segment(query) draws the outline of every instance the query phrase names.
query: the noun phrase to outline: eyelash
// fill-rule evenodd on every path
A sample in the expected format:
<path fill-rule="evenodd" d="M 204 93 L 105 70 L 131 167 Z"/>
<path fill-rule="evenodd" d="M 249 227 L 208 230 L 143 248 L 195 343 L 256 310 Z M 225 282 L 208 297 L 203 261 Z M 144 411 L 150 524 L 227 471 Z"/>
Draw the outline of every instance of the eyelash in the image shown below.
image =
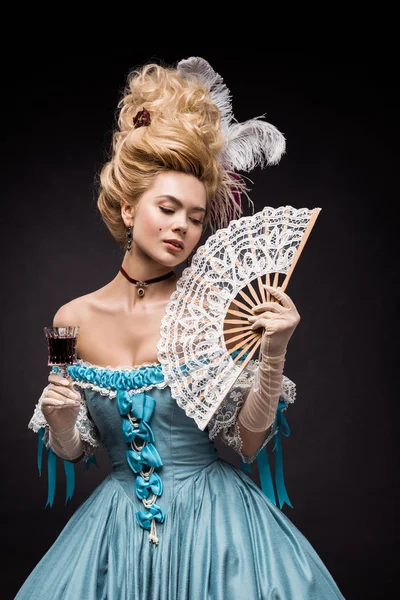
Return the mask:
<path fill-rule="evenodd" d="M 173 210 L 168 209 L 164 207 L 158 207 L 166 214 L 170 214 L 174 212 Z M 195 219 L 191 219 L 194 223 L 199 225 L 203 225 L 203 222 L 199 220 Z"/>

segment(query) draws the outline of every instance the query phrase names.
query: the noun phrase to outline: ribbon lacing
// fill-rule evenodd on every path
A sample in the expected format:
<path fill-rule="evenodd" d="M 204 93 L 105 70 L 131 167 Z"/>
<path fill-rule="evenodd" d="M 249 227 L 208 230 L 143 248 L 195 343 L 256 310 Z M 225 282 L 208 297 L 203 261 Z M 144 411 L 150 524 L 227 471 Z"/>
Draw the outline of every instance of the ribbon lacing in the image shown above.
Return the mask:
<path fill-rule="evenodd" d="M 139 525 L 143 528 L 150 531 L 148 538 L 150 542 L 158 545 L 159 541 L 156 530 L 156 522 L 163 523 L 165 519 L 165 513 L 156 503 L 157 498 L 162 495 L 163 487 L 161 477 L 154 470 L 164 465 L 154 444 L 155 440 L 153 432 L 149 424 L 156 404 L 155 399 L 144 392 L 132 395 L 127 391 L 120 389 L 117 393 L 117 406 L 122 419 L 122 427 L 124 439 L 129 446 L 126 452 L 127 462 L 136 476 L 135 487 L 136 495 L 142 502 L 146 510 L 136 512 L 136 518 Z M 142 444 L 138 443 L 137 439 L 142 440 Z"/>

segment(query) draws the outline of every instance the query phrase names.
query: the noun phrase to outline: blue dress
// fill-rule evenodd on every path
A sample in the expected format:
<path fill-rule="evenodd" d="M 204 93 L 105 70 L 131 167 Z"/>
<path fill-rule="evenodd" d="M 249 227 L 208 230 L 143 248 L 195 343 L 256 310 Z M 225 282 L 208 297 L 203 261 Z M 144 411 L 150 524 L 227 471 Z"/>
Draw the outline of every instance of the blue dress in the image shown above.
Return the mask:
<path fill-rule="evenodd" d="M 85 439 L 105 446 L 112 462 L 112 470 L 75 512 L 56 540 L 22 585 L 15 600 L 255 600 L 328 600 L 344 599 L 333 578 L 308 540 L 246 473 L 218 457 L 214 443 L 176 403 L 163 379 L 160 365 L 156 363 L 126 370 L 104 368 L 82 362 L 67 369 L 81 390 L 83 409 L 92 428 L 85 437 L 85 419 L 81 419 L 81 433 Z M 39 431 L 39 458 L 47 452 L 49 485 L 48 505 L 53 503 L 55 488 L 55 455 L 46 444 L 46 427 L 40 427 Z M 74 482 L 74 464 L 64 460 L 67 478 L 67 498 L 72 495 Z M 93 462 L 94 456 L 88 452 L 84 460 Z"/>

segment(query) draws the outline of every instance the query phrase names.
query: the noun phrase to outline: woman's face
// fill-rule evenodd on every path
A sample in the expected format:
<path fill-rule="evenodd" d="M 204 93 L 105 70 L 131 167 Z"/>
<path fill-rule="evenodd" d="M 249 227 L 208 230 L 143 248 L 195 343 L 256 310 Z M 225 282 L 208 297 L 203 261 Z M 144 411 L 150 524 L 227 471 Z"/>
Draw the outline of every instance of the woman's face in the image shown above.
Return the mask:
<path fill-rule="evenodd" d="M 137 258 L 142 254 L 167 267 L 172 267 L 181 263 L 188 257 L 201 238 L 206 209 L 206 193 L 204 185 L 194 176 L 179 172 L 168 171 L 157 176 L 152 187 L 142 194 L 136 207 L 130 211 L 125 204 L 122 212 L 128 209 L 128 217 L 124 217 L 125 224 L 133 224 L 132 235 L 133 240 L 131 253 Z M 182 247 L 177 247 L 166 242 L 173 239 Z M 129 222 L 129 213 L 131 218 Z"/>

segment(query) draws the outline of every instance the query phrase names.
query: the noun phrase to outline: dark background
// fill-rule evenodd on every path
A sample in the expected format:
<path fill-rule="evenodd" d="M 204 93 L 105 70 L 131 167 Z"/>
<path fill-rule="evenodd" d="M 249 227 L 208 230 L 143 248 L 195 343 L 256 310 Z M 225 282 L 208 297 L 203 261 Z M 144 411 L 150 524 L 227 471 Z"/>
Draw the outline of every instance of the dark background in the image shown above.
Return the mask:
<path fill-rule="evenodd" d="M 104 450 L 97 453 L 99 468 L 76 466 L 76 487 L 73 499 L 64 507 L 64 474 L 59 463 L 55 505 L 44 510 L 47 493 L 46 468 L 40 479 L 36 464 L 37 436 L 26 427 L 48 376 L 43 326 L 51 324 L 56 310 L 69 300 L 102 287 L 115 276 L 123 256 L 96 211 L 96 177 L 108 154 L 116 106 L 130 69 L 152 59 L 172 62 L 193 55 L 204 56 L 223 77 L 233 95 L 234 113 L 239 122 L 263 114 L 287 137 L 287 152 L 279 166 L 251 172 L 251 197 L 258 211 L 265 205 L 323 208 L 287 288 L 302 318 L 289 346 L 285 372 L 297 385 L 297 400 L 286 412 L 292 435 L 283 439 L 285 481 L 294 509 L 286 506 L 282 509 L 313 545 L 348 600 L 383 598 L 394 582 L 398 543 L 396 506 L 398 499 L 398 392 L 393 379 L 397 317 L 396 247 L 398 186 L 395 78 L 390 57 L 358 52 L 327 56 L 275 53 L 257 50 L 207 49 L 203 47 L 177 50 L 156 49 L 80 52 L 26 52 L 20 60 L 13 58 L 6 69 L 6 108 L 3 113 L 2 201 L 2 329 L 3 351 L 1 376 L 3 408 L 1 447 L 2 464 L 1 529 L 3 534 L 2 599 L 11 599 L 77 508 L 108 473 L 111 465 Z M 223 457 L 238 462 L 225 448 L 219 448 Z"/>

